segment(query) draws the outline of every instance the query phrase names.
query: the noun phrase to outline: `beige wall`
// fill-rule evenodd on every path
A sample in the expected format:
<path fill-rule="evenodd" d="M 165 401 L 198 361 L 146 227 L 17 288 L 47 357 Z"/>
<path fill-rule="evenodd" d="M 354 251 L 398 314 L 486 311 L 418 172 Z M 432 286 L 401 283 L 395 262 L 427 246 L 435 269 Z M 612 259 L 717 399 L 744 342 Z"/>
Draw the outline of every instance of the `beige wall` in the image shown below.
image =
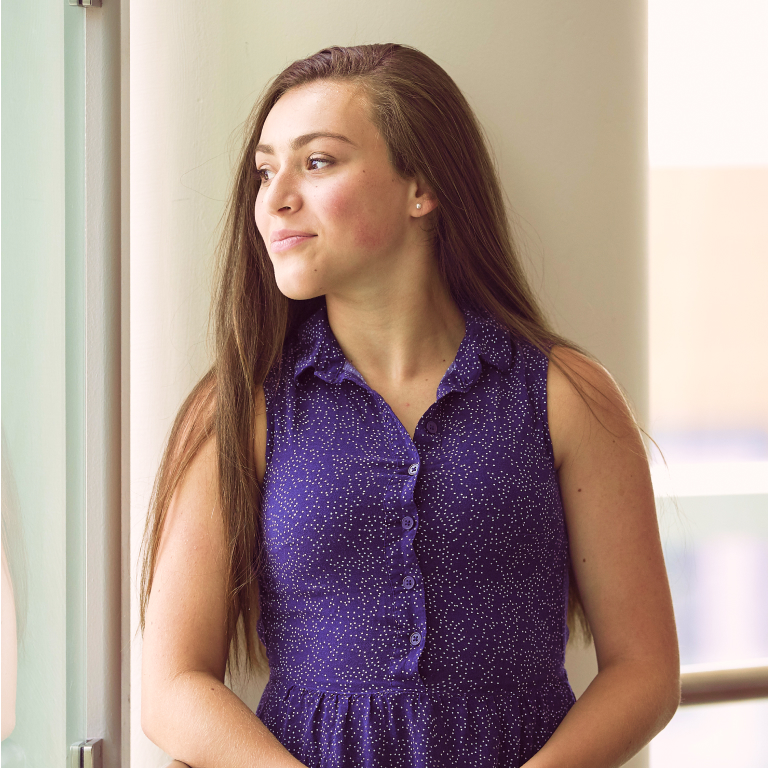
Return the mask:
<path fill-rule="evenodd" d="M 130 13 L 131 226 L 130 308 L 131 444 L 131 559 L 134 577 L 143 520 L 162 445 L 179 403 L 208 364 L 204 341 L 211 257 L 239 126 L 267 80 L 289 62 L 329 45 L 396 41 L 417 46 L 444 66 L 465 92 L 488 131 L 511 202 L 534 281 L 561 331 L 592 350 L 627 388 L 642 414 L 646 410 L 645 105 L 645 2 L 583 1 L 460 2 L 391 0 L 385 3 L 298 0 L 290 4 L 232 0 L 145 2 L 133 0 Z M 142 736 L 139 719 L 141 642 L 137 634 L 132 647 L 131 700 L 131 765 L 143 768 L 163 764 L 163 756 Z M 576 676 L 589 674 L 589 664 L 575 660 Z M 131 616 L 135 628 L 138 614 L 134 595 Z"/>
<path fill-rule="evenodd" d="M 652 169 L 650 176 L 650 231 L 649 252 L 651 309 L 650 340 L 651 411 L 655 428 L 667 430 L 768 429 L 768 358 L 765 353 L 768 320 L 768 167 L 682 167 Z"/>

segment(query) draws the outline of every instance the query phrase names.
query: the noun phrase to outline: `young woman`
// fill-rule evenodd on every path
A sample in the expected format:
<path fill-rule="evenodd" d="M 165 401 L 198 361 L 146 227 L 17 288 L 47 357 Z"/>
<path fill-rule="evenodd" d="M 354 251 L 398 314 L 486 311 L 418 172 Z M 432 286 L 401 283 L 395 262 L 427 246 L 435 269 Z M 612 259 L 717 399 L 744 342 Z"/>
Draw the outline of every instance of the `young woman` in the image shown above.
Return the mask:
<path fill-rule="evenodd" d="M 644 445 L 630 410 L 607 371 L 550 329 L 525 279 L 509 234 L 499 181 L 472 110 L 450 77 L 427 56 L 407 46 L 391 44 L 328 49 L 291 65 L 274 80 L 254 109 L 230 201 L 215 305 L 215 362 L 180 409 L 158 474 L 147 527 L 142 603 L 143 630 L 142 725 L 147 735 L 171 755 L 195 768 L 290 766 L 357 768 L 565 768 L 619 766 L 666 725 L 680 700 L 677 642 Z M 600 673 L 576 703 L 563 666 L 567 637 L 580 615 L 594 638 Z M 228 662 L 267 663 L 271 674 L 257 711 L 252 713 L 223 683 Z"/>

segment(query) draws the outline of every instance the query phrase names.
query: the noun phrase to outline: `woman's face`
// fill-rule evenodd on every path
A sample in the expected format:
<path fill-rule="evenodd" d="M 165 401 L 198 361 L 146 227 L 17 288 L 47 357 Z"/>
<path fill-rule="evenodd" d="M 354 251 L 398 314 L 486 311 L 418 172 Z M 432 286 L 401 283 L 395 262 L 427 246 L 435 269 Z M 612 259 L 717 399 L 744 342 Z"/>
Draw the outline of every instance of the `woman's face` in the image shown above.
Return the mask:
<path fill-rule="evenodd" d="M 397 262 L 423 234 L 416 218 L 433 207 L 415 194 L 422 193 L 416 181 L 401 178 L 389 162 L 386 145 L 370 118 L 368 100 L 360 88 L 346 82 L 317 81 L 286 92 L 273 107 L 265 121 L 254 157 L 262 180 L 255 204 L 255 221 L 273 263 L 277 285 L 283 294 L 294 299 L 306 299 L 330 293 L 344 294 L 373 288 L 397 267 Z M 421 211 L 415 208 L 417 202 L 423 202 Z"/>

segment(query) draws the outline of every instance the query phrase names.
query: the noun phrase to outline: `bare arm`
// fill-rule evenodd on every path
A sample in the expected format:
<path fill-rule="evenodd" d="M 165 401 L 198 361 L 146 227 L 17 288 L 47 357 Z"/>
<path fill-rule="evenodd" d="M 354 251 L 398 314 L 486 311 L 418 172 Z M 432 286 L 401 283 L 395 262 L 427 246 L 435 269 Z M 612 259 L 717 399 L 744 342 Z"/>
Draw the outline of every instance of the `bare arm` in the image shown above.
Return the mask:
<path fill-rule="evenodd" d="M 571 351 L 557 347 L 559 357 L 586 377 L 588 396 L 601 425 L 556 365 L 550 365 L 548 385 L 549 420 L 576 579 L 593 633 L 599 673 L 541 750 L 525 764 L 527 768 L 607 768 L 621 765 L 652 739 L 670 720 L 679 702 L 679 656 L 672 604 L 661 547 L 649 469 L 641 437 L 613 380 L 602 368 Z"/>
<path fill-rule="evenodd" d="M 146 618 L 142 658 L 142 727 L 146 735 L 166 752 L 193 768 L 236 768 L 266 766 L 273 768 L 301 768 L 302 764 L 287 751 L 256 716 L 223 682 L 228 651 L 225 627 L 225 571 L 227 544 L 218 504 L 218 471 L 215 439 L 210 439 L 201 449 L 174 494 L 164 528 Z M 257 435 L 259 474 L 263 477 L 265 426 L 261 412 Z"/>

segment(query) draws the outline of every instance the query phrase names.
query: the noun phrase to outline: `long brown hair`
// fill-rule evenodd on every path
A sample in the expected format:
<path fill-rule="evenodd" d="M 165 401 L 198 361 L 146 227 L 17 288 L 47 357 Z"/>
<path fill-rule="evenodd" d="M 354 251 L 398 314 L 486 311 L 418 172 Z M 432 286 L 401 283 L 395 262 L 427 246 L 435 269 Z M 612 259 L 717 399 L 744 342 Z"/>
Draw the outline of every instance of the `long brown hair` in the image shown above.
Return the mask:
<path fill-rule="evenodd" d="M 358 84 L 369 97 L 372 117 L 387 146 L 392 165 L 404 179 L 419 175 L 437 196 L 432 232 L 435 253 L 442 276 L 457 304 L 487 310 L 513 334 L 528 341 L 547 354 L 554 344 L 584 352 L 552 330 L 526 279 L 512 238 L 501 185 L 481 128 L 466 99 L 449 75 L 425 54 L 407 45 L 380 44 L 349 47 L 331 47 L 291 64 L 266 87 L 245 125 L 245 137 L 225 214 L 212 307 L 214 363 L 182 404 L 171 430 L 154 485 L 144 537 L 139 616 L 142 630 L 163 526 L 174 491 L 193 457 L 211 435 L 217 441 L 221 513 L 229 541 L 226 617 L 230 651 L 229 662 L 237 666 L 243 650 L 249 665 L 259 665 L 265 658 L 254 629 L 258 614 L 258 576 L 261 565 L 261 490 L 255 473 L 254 430 L 257 391 L 274 365 L 279 367 L 284 343 L 296 327 L 318 307 L 322 297 L 305 301 L 290 300 L 278 291 L 268 251 L 256 227 L 253 210 L 261 181 L 255 170 L 255 149 L 268 113 L 285 91 L 316 80 L 342 80 Z M 567 621 L 571 630 L 589 634 L 572 570 Z"/>

